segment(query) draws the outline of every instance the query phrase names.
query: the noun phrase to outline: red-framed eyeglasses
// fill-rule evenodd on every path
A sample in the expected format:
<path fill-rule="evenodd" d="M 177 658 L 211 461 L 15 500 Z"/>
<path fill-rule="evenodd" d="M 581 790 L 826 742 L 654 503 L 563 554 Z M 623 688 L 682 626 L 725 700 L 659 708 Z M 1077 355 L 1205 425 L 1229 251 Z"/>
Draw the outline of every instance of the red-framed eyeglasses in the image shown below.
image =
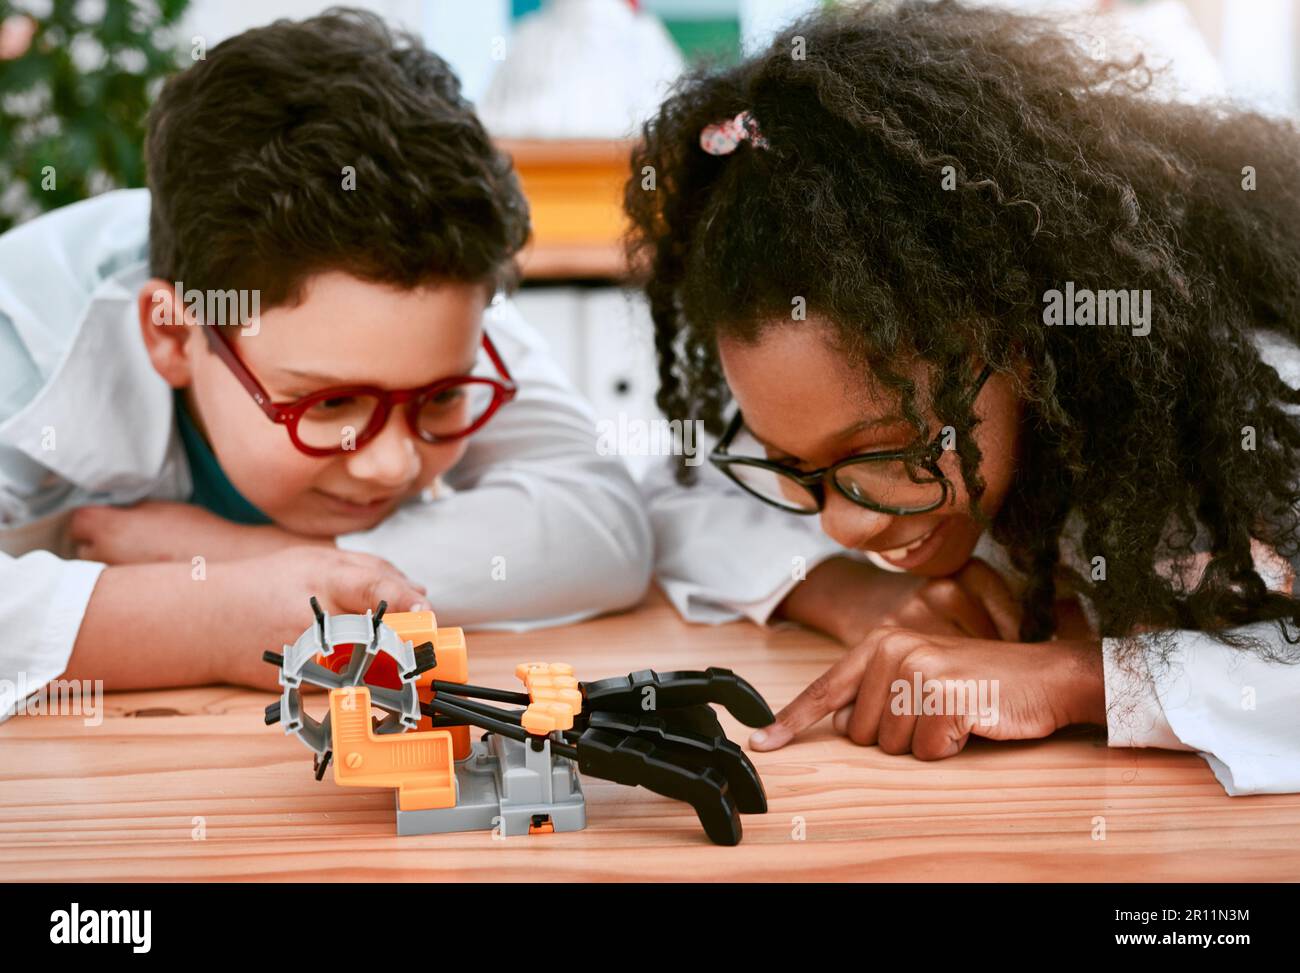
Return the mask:
<path fill-rule="evenodd" d="M 435 444 L 461 439 L 482 427 L 501 406 L 515 398 L 518 388 L 486 332 L 481 343 L 500 376 L 500 380 L 468 375 L 450 376 L 416 388 L 392 390 L 363 385 L 340 386 L 322 389 L 293 401 L 277 403 L 239 357 L 232 344 L 213 326 L 203 325 L 213 352 L 223 361 L 270 420 L 285 425 L 296 448 L 310 456 L 326 456 L 361 448 L 385 427 L 393 406 L 405 406 L 407 423 L 412 433 L 426 443 Z"/>

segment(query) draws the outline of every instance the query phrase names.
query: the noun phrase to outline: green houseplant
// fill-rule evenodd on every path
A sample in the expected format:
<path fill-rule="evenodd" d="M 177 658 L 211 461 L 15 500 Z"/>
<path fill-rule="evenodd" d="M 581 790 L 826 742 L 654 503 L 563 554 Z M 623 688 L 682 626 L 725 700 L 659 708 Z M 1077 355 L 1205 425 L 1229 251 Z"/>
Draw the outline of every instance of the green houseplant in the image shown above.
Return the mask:
<path fill-rule="evenodd" d="M 190 53 L 178 37 L 178 22 L 190 0 L 49 0 L 23 3 L 0 0 L 0 100 L 0 232 L 27 218 L 113 188 L 144 186 L 143 138 L 147 108 L 163 79 L 183 66 Z"/>

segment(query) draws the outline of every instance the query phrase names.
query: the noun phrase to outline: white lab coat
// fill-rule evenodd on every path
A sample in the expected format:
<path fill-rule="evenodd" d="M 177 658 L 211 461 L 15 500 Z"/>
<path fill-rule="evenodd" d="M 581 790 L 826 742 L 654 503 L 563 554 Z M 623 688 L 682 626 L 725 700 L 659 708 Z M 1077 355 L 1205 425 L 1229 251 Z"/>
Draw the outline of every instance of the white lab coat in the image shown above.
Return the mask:
<path fill-rule="evenodd" d="M 1102 640 L 1109 746 L 1158 748 L 1199 751 L 1229 795 L 1300 792 L 1300 666 L 1266 662 L 1253 653 L 1228 647 L 1197 631 L 1178 631 L 1168 665 L 1143 672 L 1118 662 L 1118 639 Z M 783 599 L 816 565 L 834 556 L 864 557 L 839 545 L 821 532 L 818 518 L 786 514 L 747 495 L 707 462 L 700 466 L 697 485 L 683 488 L 674 483 L 672 461 L 654 466 L 643 481 L 656 541 L 656 576 L 667 596 L 686 620 L 716 624 L 745 617 L 763 626 Z M 1300 387 L 1300 349 L 1263 332 L 1256 338 L 1263 356 L 1292 387 Z M 1014 590 L 1024 583 L 1011 566 L 1005 550 L 984 533 L 974 553 L 1002 572 Z M 1259 623 L 1243 629 L 1286 651 L 1276 624 Z M 1266 581 L 1275 587 L 1280 578 L 1269 563 L 1256 564 Z"/>
<path fill-rule="evenodd" d="M 171 390 L 149 363 L 139 331 L 134 297 L 146 274 L 148 192 L 136 190 L 109 193 L 31 221 L 0 237 L 0 634 L 0 679 L 33 692 L 64 671 L 102 564 L 72 559 L 66 532 L 72 511 L 83 505 L 188 499 L 193 484 L 174 422 Z M 540 337 L 507 301 L 488 310 L 485 325 L 519 385 L 519 396 L 472 437 L 463 460 L 443 478 L 447 489 L 432 500 L 408 502 L 375 528 L 337 538 L 339 547 L 385 557 L 428 589 L 435 609 L 450 625 L 519 628 L 567 622 L 636 603 L 648 585 L 652 559 L 650 530 L 638 490 L 620 459 L 599 453 L 593 413 L 550 358 Z"/>

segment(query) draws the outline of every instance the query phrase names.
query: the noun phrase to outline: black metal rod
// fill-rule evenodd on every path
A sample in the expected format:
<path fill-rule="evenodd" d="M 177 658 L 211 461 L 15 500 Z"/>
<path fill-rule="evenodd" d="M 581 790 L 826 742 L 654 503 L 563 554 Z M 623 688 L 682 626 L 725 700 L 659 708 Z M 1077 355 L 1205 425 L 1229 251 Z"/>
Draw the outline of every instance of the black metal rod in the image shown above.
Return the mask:
<path fill-rule="evenodd" d="M 448 701 L 445 697 L 435 696 L 428 705 L 432 709 L 446 715 L 463 719 L 470 724 L 520 742 L 527 742 L 531 735 L 520 726 L 464 707 L 457 702 Z"/>
<path fill-rule="evenodd" d="M 454 698 L 450 700 L 455 706 L 493 718 L 507 721 L 517 725 L 521 725 L 522 711 L 513 711 L 505 710 L 483 703 L 461 698 Z"/>
<path fill-rule="evenodd" d="M 435 697 L 430 703 L 421 705 L 422 712 L 427 712 L 426 707 L 464 720 L 470 724 L 519 742 L 524 743 L 542 739 L 529 733 L 521 727 L 467 708 L 464 700 L 450 701 L 443 697 Z M 578 761 L 578 751 L 575 746 L 551 740 L 551 753 Z M 493 709 L 482 704 L 476 704 L 484 709 Z M 502 716 L 507 714 L 497 711 Z"/>
<path fill-rule="evenodd" d="M 473 725 L 462 719 L 441 716 L 437 714 L 432 706 L 422 703 L 420 706 L 421 714 L 430 720 L 433 729 L 439 729 Z"/>
<path fill-rule="evenodd" d="M 435 693 L 457 696 L 483 699 L 526 706 L 531 703 L 531 697 L 526 693 L 515 692 L 488 687 L 434 680 L 431 685 Z"/>

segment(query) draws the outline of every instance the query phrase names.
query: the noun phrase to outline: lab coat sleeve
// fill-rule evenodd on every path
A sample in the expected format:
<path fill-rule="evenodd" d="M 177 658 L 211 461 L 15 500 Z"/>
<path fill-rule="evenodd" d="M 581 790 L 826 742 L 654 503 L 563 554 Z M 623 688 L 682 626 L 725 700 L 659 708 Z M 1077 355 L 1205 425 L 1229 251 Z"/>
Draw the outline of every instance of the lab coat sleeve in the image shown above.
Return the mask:
<path fill-rule="evenodd" d="M 1118 639 L 1103 639 L 1103 661 L 1109 746 L 1115 747 L 1153 747 L 1200 752 L 1230 796 L 1258 793 L 1286 793 L 1300 791 L 1300 662 L 1290 664 L 1268 661 L 1250 648 L 1237 649 L 1196 630 L 1163 633 L 1170 651 L 1166 662 L 1152 662 L 1152 636 L 1140 637 L 1144 644 L 1136 661 L 1121 660 Z M 1264 331 L 1254 336 L 1263 359 L 1293 388 L 1300 386 L 1300 354 L 1294 346 Z M 1257 570 L 1271 589 L 1296 592 L 1294 562 L 1290 567 L 1256 543 L 1253 552 Z M 1273 656 L 1296 659 L 1300 649 L 1288 644 L 1275 622 L 1260 622 L 1235 630 L 1263 643 Z"/>
<path fill-rule="evenodd" d="M 1229 795 L 1300 792 L 1300 664 L 1267 661 L 1257 651 L 1225 645 L 1204 632 L 1179 631 L 1164 634 L 1173 640 L 1166 662 L 1120 661 L 1118 640 L 1103 639 L 1103 654 L 1109 745 L 1191 750 L 1201 753 Z M 1261 640 L 1279 656 L 1295 658 L 1298 647 L 1287 644 L 1276 623 L 1259 622 L 1233 631 Z M 1142 659 L 1150 659 L 1150 636 L 1144 636 Z"/>
<path fill-rule="evenodd" d="M 676 458 L 652 466 L 642 483 L 655 536 L 657 582 L 686 621 L 716 624 L 746 618 L 763 625 L 787 594 L 819 564 L 833 556 L 849 554 L 821 532 L 817 518 L 786 513 L 749 496 L 706 460 L 696 467 L 697 479 L 693 485 L 682 486 L 675 481 Z"/>
<path fill-rule="evenodd" d="M 601 455 L 593 412 L 550 358 L 542 338 L 524 322 L 512 304 L 506 302 L 489 310 L 485 325 L 519 387 L 518 395 L 471 438 L 464 458 L 445 476 L 446 488 L 430 501 L 405 505 L 372 530 L 337 537 L 338 547 L 384 557 L 427 588 L 435 612 L 457 626 L 525 629 L 540 625 L 565 623 L 637 604 L 649 584 L 653 541 L 640 496 L 626 464 L 616 455 Z"/>
<path fill-rule="evenodd" d="M 16 558 L 0 553 L 0 722 L 9 718 L 25 698 L 65 672 L 87 606 L 104 565 L 96 562 L 60 559 L 52 553 L 38 550 Z"/>

